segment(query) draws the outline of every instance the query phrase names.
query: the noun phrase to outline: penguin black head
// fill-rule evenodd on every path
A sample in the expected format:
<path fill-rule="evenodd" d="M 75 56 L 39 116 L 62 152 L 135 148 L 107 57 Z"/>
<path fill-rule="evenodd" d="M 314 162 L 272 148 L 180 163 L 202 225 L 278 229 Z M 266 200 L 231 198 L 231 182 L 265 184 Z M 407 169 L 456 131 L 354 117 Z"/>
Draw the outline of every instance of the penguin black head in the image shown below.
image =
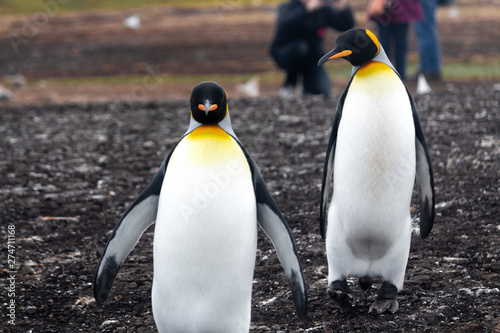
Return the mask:
<path fill-rule="evenodd" d="M 193 89 L 190 100 L 192 118 L 201 124 L 217 124 L 225 118 L 227 114 L 227 95 L 223 87 L 215 82 L 208 81 L 197 84 Z"/>
<path fill-rule="evenodd" d="M 318 65 L 319 66 L 329 60 L 339 58 L 344 58 L 354 66 L 360 66 L 372 60 L 380 51 L 380 43 L 374 34 L 370 31 L 366 29 L 350 29 L 337 37 L 335 48 L 326 54 L 319 60 Z"/>

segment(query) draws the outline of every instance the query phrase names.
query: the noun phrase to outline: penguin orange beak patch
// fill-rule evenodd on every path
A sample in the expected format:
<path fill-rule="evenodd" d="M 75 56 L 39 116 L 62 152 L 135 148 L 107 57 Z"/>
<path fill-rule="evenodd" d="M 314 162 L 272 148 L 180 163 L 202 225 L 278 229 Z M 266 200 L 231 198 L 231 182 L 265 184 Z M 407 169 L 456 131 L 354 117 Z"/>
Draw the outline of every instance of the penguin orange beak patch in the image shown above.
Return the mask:
<path fill-rule="evenodd" d="M 203 104 L 199 104 L 198 107 L 201 111 L 211 111 L 216 110 L 218 107 L 218 105 L 216 104 L 211 105 L 208 109 L 209 110 L 206 110 L 205 106 Z"/>
<path fill-rule="evenodd" d="M 202 110 L 200 111 L 204 111 L 208 114 L 209 110 L 210 111 L 216 110 L 219 106 L 217 104 L 213 104 L 209 106 L 208 107 L 208 103 L 206 106 L 202 104 L 198 104 L 198 109 Z"/>
<path fill-rule="evenodd" d="M 317 65 L 319 66 L 328 61 L 333 59 L 345 57 L 351 55 L 353 52 L 350 50 L 345 50 L 338 53 L 334 53 L 336 52 L 336 49 L 333 49 L 333 50 L 324 55 L 320 60 L 319 60 Z M 332 56 L 330 55 L 333 54 Z"/>
<path fill-rule="evenodd" d="M 328 59 L 328 60 L 340 58 L 348 56 L 352 54 L 352 51 L 350 50 L 345 50 L 341 52 L 334 55 L 329 58 Z"/>

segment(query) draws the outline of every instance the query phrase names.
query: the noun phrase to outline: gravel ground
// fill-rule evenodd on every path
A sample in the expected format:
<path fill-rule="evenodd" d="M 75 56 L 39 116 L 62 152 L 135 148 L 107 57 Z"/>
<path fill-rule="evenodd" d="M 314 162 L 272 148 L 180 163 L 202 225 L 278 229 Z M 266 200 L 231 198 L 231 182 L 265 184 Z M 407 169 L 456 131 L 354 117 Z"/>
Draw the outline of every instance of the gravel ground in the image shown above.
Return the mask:
<path fill-rule="evenodd" d="M 308 98 L 285 101 L 275 98 L 229 100 L 234 130 L 259 165 L 269 188 L 292 228 L 298 246 L 308 288 L 310 306 L 308 320 L 304 322 L 297 318 L 286 279 L 271 244 L 260 230 L 254 282 L 251 332 L 402 332 L 500 332 L 500 309 L 498 303 L 500 292 L 500 207 L 500 90 L 498 85 L 478 82 L 474 87 L 450 86 L 445 90 L 417 98 L 422 126 L 426 135 L 435 171 L 437 214 L 434 230 L 425 241 L 413 236 L 404 289 L 399 295 L 400 311 L 395 314 L 368 314 L 368 308 L 375 298 L 377 285 L 365 294 L 357 286 L 353 288 L 355 301 L 352 307 L 340 308 L 325 295 L 327 267 L 324 244 L 319 235 L 318 208 L 323 161 L 336 103 L 335 99 Z M 8 277 L 7 243 L 15 240 L 15 296 L 4 298 L 0 305 L 5 323 L 8 319 L 10 300 L 15 302 L 15 325 L 2 325 L 5 332 L 155 332 L 151 309 L 152 249 L 154 226 L 147 230 L 118 275 L 109 300 L 102 306 L 98 306 L 92 296 L 92 277 L 110 232 L 125 209 L 148 183 L 163 159 L 187 128 L 189 115 L 187 102 L 168 102 L 87 104 L 0 108 L 0 197 L 3 277 Z M 15 226 L 15 238 L 8 238 L 9 226 Z M 412 208 L 418 208 L 416 191 Z M 9 288 L 10 280 L 1 280 Z"/>

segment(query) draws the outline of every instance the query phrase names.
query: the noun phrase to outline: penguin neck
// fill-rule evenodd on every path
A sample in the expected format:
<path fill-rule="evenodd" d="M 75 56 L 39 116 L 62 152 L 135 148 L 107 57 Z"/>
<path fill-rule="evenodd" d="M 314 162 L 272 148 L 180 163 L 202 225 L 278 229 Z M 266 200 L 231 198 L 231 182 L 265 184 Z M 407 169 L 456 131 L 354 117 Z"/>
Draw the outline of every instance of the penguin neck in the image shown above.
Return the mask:
<path fill-rule="evenodd" d="M 382 46 L 380 44 L 380 49 L 379 53 L 370 61 L 377 61 L 385 64 L 395 71 L 396 72 L 397 72 L 395 68 L 392 64 L 384 50 Z M 352 66 L 352 70 L 351 77 L 352 78 L 361 67 L 362 66 Z"/>
<path fill-rule="evenodd" d="M 229 112 L 228 112 L 225 118 L 217 124 L 223 130 L 234 138 L 239 141 L 237 137 L 232 128 Z M 191 116 L 189 125 L 188 129 L 184 135 L 184 136 L 190 133 L 197 128 L 204 125 L 204 124 L 201 123 L 197 121 Z"/>
<path fill-rule="evenodd" d="M 395 71 L 397 70 L 395 68 L 389 59 L 382 46 L 380 46 L 380 50 L 378 54 L 374 57 L 372 61 L 377 61 L 385 64 L 391 68 Z"/>

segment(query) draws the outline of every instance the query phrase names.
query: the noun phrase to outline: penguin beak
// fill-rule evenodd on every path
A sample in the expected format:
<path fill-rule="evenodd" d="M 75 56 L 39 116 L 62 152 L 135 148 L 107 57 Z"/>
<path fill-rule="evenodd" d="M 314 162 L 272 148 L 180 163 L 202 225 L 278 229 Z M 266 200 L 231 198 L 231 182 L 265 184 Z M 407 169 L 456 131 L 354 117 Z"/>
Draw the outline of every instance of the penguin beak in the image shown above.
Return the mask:
<path fill-rule="evenodd" d="M 209 100 L 206 100 L 204 106 L 204 110 L 207 117 L 210 110 L 211 112 L 211 106 L 212 108 L 211 102 L 210 104 Z"/>
<path fill-rule="evenodd" d="M 317 65 L 318 67 L 322 65 L 324 63 L 330 60 L 339 58 L 346 57 L 352 54 L 352 51 L 350 50 L 337 51 L 335 47 L 334 49 L 326 54 L 319 60 Z"/>

